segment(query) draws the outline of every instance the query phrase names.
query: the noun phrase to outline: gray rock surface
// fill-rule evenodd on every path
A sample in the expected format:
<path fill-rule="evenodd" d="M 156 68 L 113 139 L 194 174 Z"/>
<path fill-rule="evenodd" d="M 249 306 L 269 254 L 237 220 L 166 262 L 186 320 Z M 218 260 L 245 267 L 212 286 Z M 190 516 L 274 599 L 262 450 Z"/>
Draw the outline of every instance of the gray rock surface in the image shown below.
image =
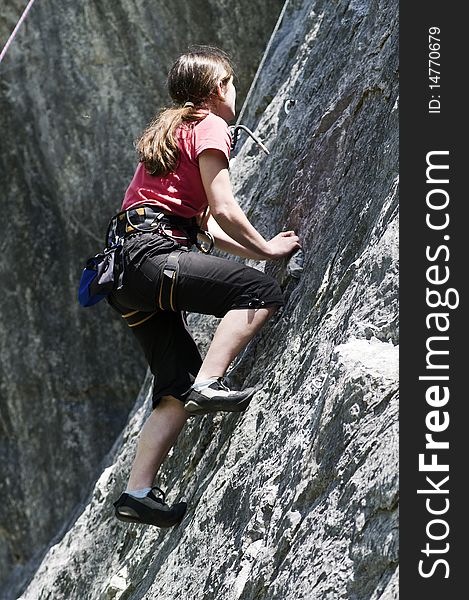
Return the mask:
<path fill-rule="evenodd" d="M 236 194 L 254 224 L 267 236 L 292 227 L 301 235 L 305 252 L 304 272 L 299 280 L 289 276 L 286 263 L 255 264 L 279 278 L 288 303 L 248 347 L 229 375 L 236 381 L 264 386 L 242 415 L 217 415 L 191 419 L 165 464 L 157 483 L 168 490 L 170 502 L 185 498 L 190 509 L 180 527 L 170 530 L 125 525 L 113 519 L 111 502 L 122 490 L 132 459 L 138 433 L 149 410 L 151 380 L 146 379 L 126 427 L 105 460 L 101 474 L 63 538 L 54 541 L 21 600 L 170 600 L 195 598 L 233 600 L 394 600 L 398 598 L 398 380 L 398 319 L 397 184 L 398 152 L 397 81 L 397 4 L 389 0 L 337 2 L 291 0 L 257 80 L 242 121 L 255 130 L 272 152 L 268 157 L 249 140 L 239 147 L 231 166 Z M 202 346 L 206 344 L 217 320 L 193 315 L 190 321 Z"/>
<path fill-rule="evenodd" d="M 38 556 L 61 529 L 77 502 L 83 501 L 103 459 L 124 426 L 145 373 L 144 360 L 121 321 L 104 303 L 85 311 L 76 302 L 77 285 L 85 258 L 101 250 L 106 222 L 118 209 L 136 163 L 133 140 L 167 99 L 164 82 L 169 64 L 191 43 L 217 44 L 231 53 L 240 73 L 240 101 L 254 74 L 281 7 L 281 0 L 268 2 L 236 1 L 164 2 L 160 0 L 40 1 L 35 3 L 0 67 L 0 125 L 2 134 L 0 160 L 3 212 L 0 269 L 2 288 L 0 299 L 0 476 L 2 499 L 0 510 L 0 582 L 9 576 L 8 591 L 26 574 L 29 558 Z M 5 4 L 0 19 L 0 41 L 5 42 L 27 3 L 17 0 Z"/>

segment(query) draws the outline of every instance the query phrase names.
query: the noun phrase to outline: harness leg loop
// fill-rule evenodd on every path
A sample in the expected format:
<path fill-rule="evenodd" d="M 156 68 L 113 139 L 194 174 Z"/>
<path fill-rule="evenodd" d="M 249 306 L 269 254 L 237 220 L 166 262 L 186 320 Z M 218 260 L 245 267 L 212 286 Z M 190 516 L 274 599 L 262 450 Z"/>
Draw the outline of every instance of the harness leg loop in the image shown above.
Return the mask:
<path fill-rule="evenodd" d="M 171 310 L 177 313 L 176 300 L 176 292 L 179 269 L 179 261 L 180 255 L 185 251 L 179 250 L 173 250 L 168 256 L 165 264 L 161 281 L 158 299 L 158 303 L 161 310 Z"/>

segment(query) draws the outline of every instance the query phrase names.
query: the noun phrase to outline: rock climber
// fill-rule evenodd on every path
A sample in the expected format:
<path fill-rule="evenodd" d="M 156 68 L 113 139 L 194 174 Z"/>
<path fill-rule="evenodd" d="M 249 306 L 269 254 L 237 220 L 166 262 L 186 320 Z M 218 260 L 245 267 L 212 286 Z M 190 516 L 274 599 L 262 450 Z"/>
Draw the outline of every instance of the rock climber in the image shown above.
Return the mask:
<path fill-rule="evenodd" d="M 154 377 L 153 410 L 141 431 L 126 490 L 114 504 L 116 517 L 123 521 L 169 527 L 181 522 L 187 507 L 186 502 L 167 505 L 164 492 L 154 485 L 156 475 L 164 459 L 190 416 L 220 411 L 239 412 L 247 408 L 256 389 L 230 390 L 223 378 L 230 364 L 264 324 L 284 302 L 280 288 L 274 279 L 260 271 L 237 262 L 204 253 L 211 246 L 240 257 L 261 260 L 273 260 L 288 256 L 300 247 L 298 236 L 292 231 L 283 231 L 268 241 L 254 228 L 233 196 L 229 173 L 231 141 L 228 123 L 234 119 L 236 94 L 231 61 L 222 50 L 201 45 L 179 56 L 168 73 L 168 90 L 174 105 L 161 111 L 143 133 L 137 143 L 139 162 L 115 221 L 116 230 L 123 238 L 124 271 L 123 286 L 109 295 L 109 302 L 123 317 L 140 343 Z M 202 359 L 185 321 L 185 311 L 209 314 L 221 318 L 206 356 Z M 202 252 L 189 251 L 197 246 Z"/>

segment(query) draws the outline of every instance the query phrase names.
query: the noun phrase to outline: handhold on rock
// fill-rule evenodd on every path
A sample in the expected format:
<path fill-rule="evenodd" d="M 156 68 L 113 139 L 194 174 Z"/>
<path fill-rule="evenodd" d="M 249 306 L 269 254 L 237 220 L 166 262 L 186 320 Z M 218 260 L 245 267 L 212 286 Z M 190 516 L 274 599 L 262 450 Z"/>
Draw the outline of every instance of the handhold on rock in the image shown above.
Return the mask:
<path fill-rule="evenodd" d="M 304 269 L 304 253 L 302 249 L 298 249 L 292 256 L 289 261 L 287 265 L 287 270 L 290 276 L 296 279 L 299 279 Z"/>

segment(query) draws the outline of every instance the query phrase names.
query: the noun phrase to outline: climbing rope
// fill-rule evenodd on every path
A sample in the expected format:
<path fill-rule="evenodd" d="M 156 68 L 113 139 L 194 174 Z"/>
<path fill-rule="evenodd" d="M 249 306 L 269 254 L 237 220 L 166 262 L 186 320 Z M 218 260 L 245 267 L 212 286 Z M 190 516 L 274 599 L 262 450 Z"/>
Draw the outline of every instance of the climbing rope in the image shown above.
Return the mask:
<path fill-rule="evenodd" d="M 20 18 L 0 54 L 0 63 L 1 63 L 16 35 L 21 25 L 25 19 L 35 0 L 29 0 L 29 1 Z"/>

